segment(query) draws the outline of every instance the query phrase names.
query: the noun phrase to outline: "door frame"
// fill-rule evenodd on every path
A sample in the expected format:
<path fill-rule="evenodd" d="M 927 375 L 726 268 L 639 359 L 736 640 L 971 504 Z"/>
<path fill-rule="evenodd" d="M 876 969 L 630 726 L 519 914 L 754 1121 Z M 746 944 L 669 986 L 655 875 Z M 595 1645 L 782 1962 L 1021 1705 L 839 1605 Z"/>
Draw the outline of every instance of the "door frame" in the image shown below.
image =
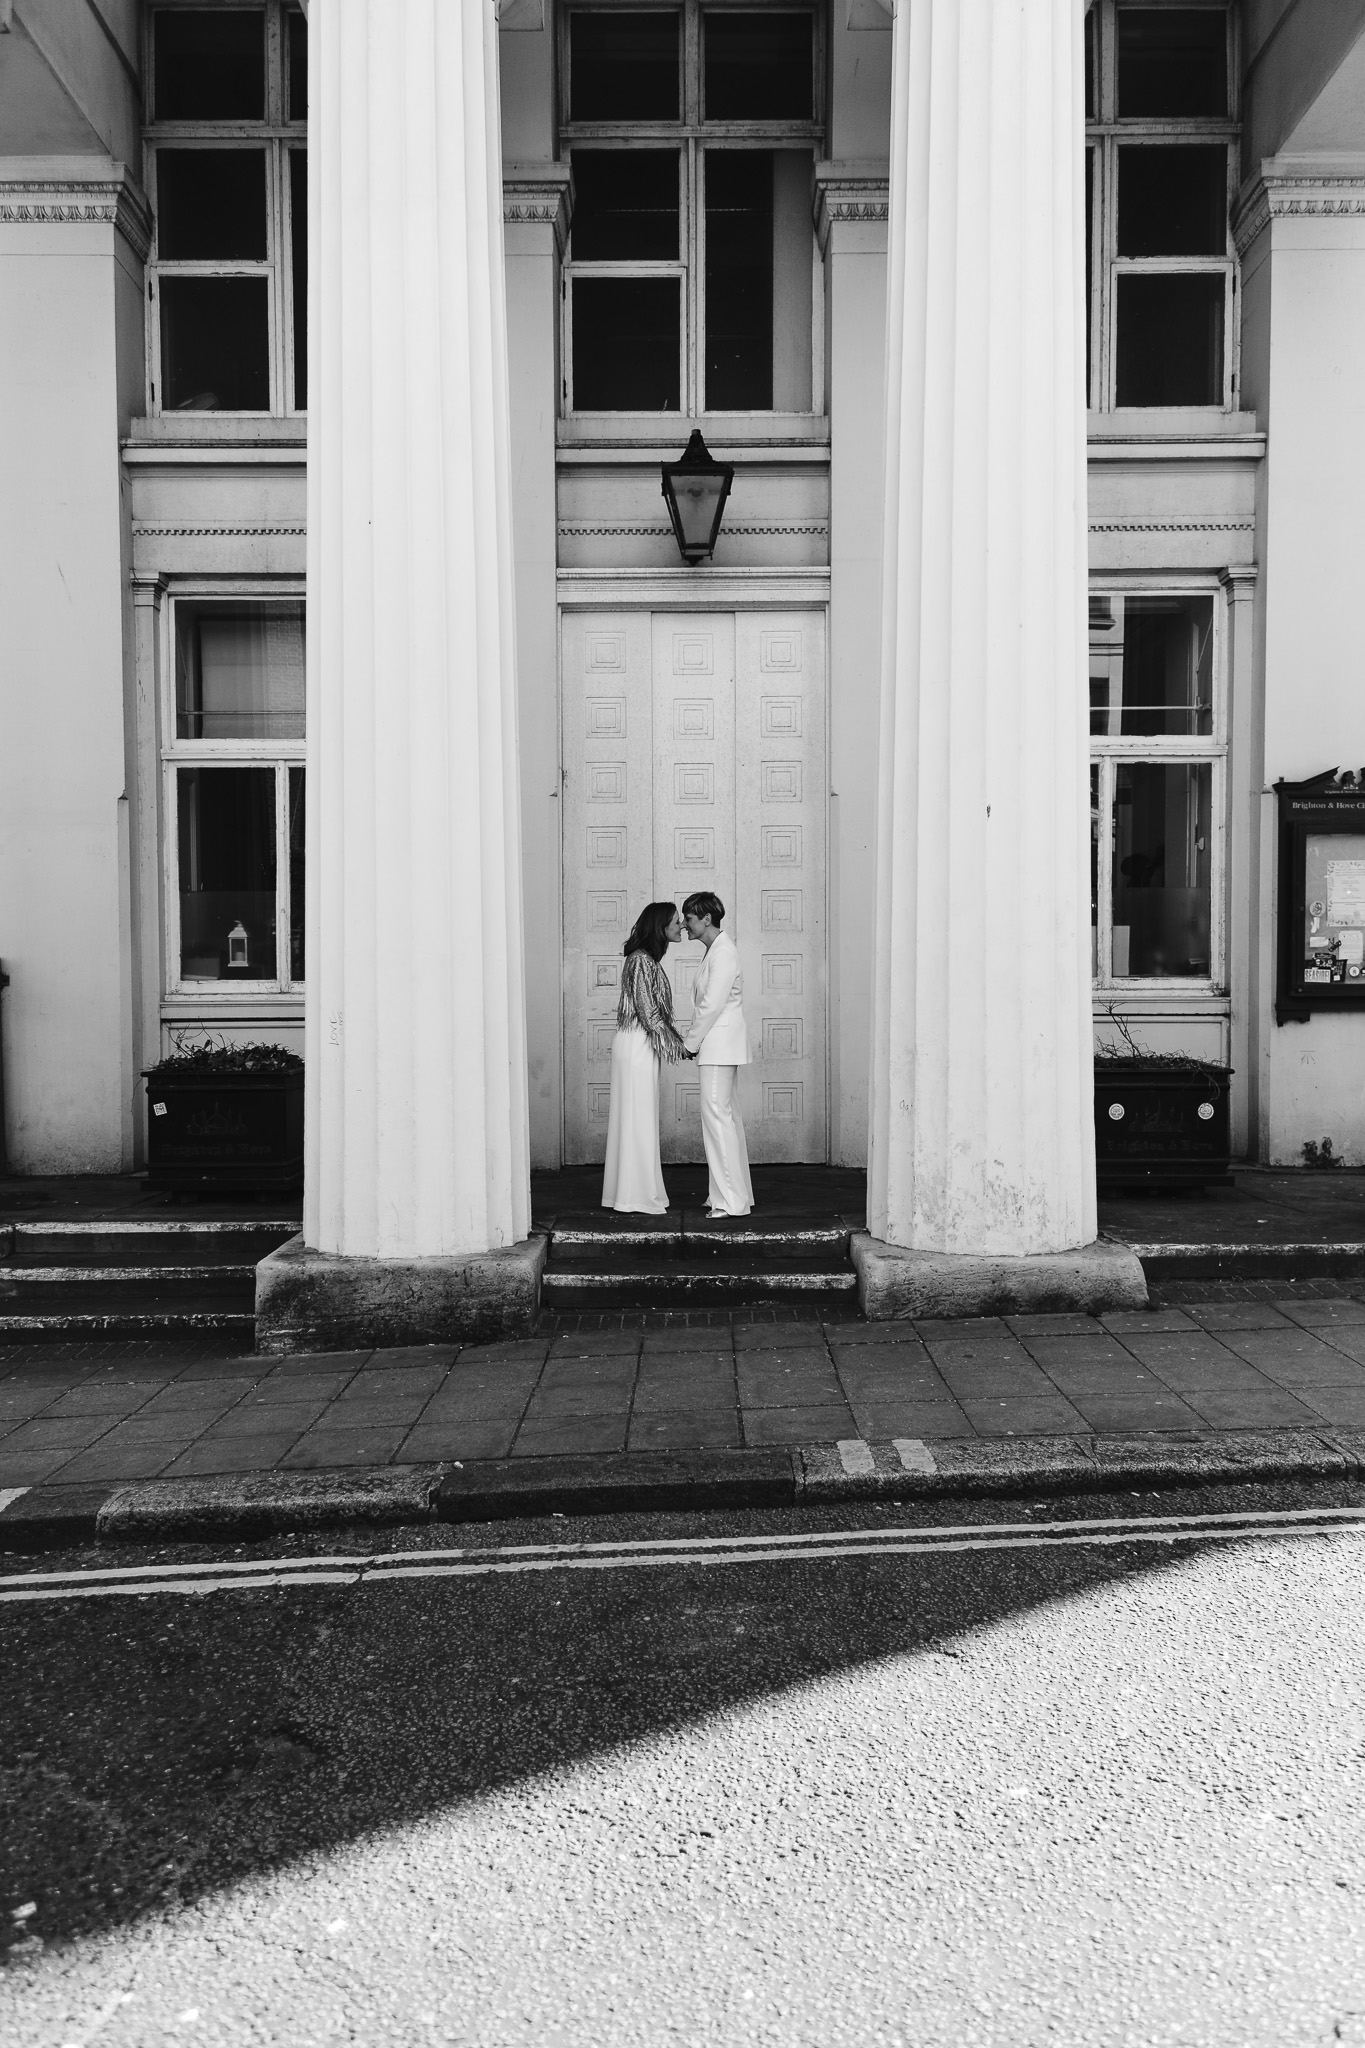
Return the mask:
<path fill-rule="evenodd" d="M 689 569 L 558 569 L 556 577 L 556 717 L 559 782 L 554 798 L 558 809 L 557 849 L 559 958 L 559 999 L 556 1012 L 560 1105 L 559 1157 L 565 1159 L 567 1143 L 567 1103 L 565 1087 L 564 915 L 565 897 L 563 789 L 565 770 L 563 623 L 564 613 L 610 610 L 646 612 L 804 610 L 821 612 L 825 623 L 824 758 L 825 862 L 823 889 L 825 946 L 824 1003 L 824 1163 L 829 1163 L 833 1127 L 831 997 L 831 875 L 838 859 L 833 837 L 835 814 L 830 798 L 833 689 L 830 620 L 831 571 L 827 568 L 745 568 L 723 569 L 697 567 Z"/>

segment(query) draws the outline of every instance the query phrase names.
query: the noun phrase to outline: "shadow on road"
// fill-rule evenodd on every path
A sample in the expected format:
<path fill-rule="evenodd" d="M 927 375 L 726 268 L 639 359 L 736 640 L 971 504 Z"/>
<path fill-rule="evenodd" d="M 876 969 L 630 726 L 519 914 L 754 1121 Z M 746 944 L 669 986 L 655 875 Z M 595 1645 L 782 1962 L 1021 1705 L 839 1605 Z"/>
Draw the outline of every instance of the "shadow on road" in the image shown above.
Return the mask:
<path fill-rule="evenodd" d="M 450 1579 L 16 1606 L 5 1609 L 0 1772 L 5 1941 L 22 1934 L 9 1909 L 35 1899 L 46 1943 L 133 1920 L 162 1903 L 186 1902 L 284 1864 L 420 1820 L 457 1804 L 880 1660 L 970 1653 L 971 1636 L 1026 1612 L 1180 1565 L 1180 1553 L 1132 1548 L 1000 1552 Z M 729 1518 L 706 1533 L 795 1526 L 778 1518 Z M 516 1530 L 513 1542 L 563 1538 L 561 1522 Z M 679 1534 L 691 1526 L 660 1518 L 625 1533 Z M 574 1527 L 575 1538 L 623 1534 L 620 1524 Z"/>

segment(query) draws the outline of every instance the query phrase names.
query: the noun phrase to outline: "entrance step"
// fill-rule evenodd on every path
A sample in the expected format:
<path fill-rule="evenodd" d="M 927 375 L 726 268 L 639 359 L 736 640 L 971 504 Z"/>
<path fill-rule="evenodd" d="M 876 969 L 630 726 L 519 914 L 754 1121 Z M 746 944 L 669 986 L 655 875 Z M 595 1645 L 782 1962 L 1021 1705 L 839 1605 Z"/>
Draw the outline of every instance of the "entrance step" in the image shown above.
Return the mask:
<path fill-rule="evenodd" d="M 699 1258 L 728 1258 L 738 1254 L 757 1254 L 774 1259 L 845 1263 L 849 1252 L 850 1228 L 839 1219 L 761 1221 L 751 1217 L 714 1221 L 702 1211 L 684 1213 L 678 1218 L 566 1216 L 556 1220 L 551 1235 L 551 1261 L 641 1253 L 654 1257 Z"/>
<path fill-rule="evenodd" d="M 746 1270 L 719 1260 L 662 1259 L 589 1268 L 548 1265 L 542 1281 L 541 1302 L 546 1309 L 558 1312 L 595 1309 L 706 1308 L 779 1302 L 790 1305 L 846 1304 L 856 1293 L 857 1277 L 851 1268 L 828 1270 L 806 1265 L 779 1267 L 759 1260 Z"/>
<path fill-rule="evenodd" d="M 26 1220 L 0 1229 L 0 1343 L 225 1336 L 249 1346 L 254 1340 L 255 1266 L 259 1258 L 297 1232 L 293 1221 L 235 1218 L 231 1220 L 103 1219 Z"/>
<path fill-rule="evenodd" d="M 850 1259 L 850 1225 L 847 1219 L 826 1213 L 714 1220 L 702 1210 L 681 1209 L 659 1218 L 617 1215 L 604 1211 L 560 1214 L 552 1226 L 541 1300 L 548 1311 L 700 1309 L 778 1304 L 847 1311 L 856 1295 L 856 1277 Z"/>

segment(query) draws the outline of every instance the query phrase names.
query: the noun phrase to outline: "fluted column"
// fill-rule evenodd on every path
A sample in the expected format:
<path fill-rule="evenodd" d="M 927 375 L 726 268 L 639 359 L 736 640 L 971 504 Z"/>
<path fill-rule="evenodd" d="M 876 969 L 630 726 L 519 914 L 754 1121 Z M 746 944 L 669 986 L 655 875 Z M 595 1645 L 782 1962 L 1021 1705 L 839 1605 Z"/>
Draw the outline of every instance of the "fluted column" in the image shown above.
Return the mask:
<path fill-rule="evenodd" d="M 330 0 L 310 14 L 307 1047 L 306 1244 L 324 1252 L 406 1259 L 484 1251 L 527 1236 L 529 1197 L 507 385 L 495 8 L 492 0 Z"/>
<path fill-rule="evenodd" d="M 1089 953 L 1084 608 L 1086 555 L 1084 378 L 1081 0 L 898 0 L 895 15 L 889 255 L 887 468 L 869 1200 L 872 1235 L 916 1250 L 1013 1256 L 1065 1250 L 1095 1238 Z"/>

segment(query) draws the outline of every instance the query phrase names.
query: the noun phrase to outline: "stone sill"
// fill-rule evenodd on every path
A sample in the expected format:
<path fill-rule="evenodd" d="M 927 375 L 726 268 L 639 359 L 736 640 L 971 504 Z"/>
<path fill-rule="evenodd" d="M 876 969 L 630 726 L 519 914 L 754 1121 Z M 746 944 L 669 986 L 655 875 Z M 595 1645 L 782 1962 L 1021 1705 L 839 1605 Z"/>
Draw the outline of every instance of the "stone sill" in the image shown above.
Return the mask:
<path fill-rule="evenodd" d="M 197 451 L 233 450 L 242 447 L 305 451 L 307 426 L 305 415 L 277 416 L 221 413 L 197 413 L 137 417 L 130 421 L 128 433 L 122 444 L 125 454 L 147 449 L 191 448 Z"/>

